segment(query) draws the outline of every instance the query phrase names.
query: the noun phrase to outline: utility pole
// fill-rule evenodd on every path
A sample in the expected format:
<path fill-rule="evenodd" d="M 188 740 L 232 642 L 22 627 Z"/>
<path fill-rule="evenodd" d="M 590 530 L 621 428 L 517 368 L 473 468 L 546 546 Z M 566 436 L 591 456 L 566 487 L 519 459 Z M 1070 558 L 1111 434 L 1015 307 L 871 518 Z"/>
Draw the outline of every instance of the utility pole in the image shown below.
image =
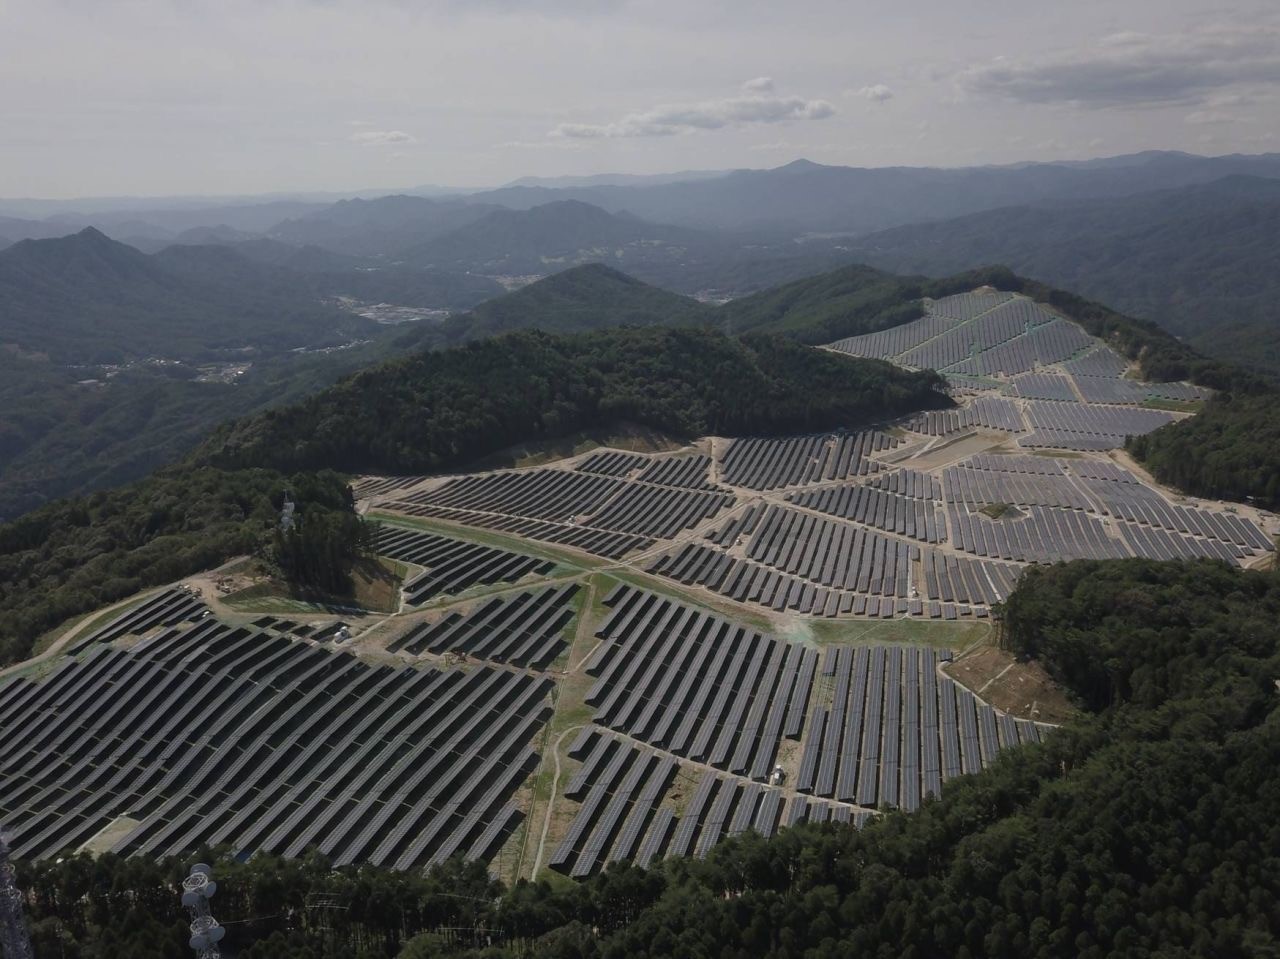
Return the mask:
<path fill-rule="evenodd" d="M 5 959 L 33 959 L 34 954 L 23 920 L 23 899 L 15 881 L 15 870 L 9 859 L 9 836 L 0 825 L 0 951 Z"/>
<path fill-rule="evenodd" d="M 211 916 L 208 901 L 216 893 L 217 885 L 212 878 L 211 867 L 203 863 L 198 863 L 191 868 L 190 874 L 183 882 L 182 905 L 188 909 L 191 918 L 190 927 L 191 932 L 190 945 L 199 959 L 221 959 L 217 944 L 225 936 L 225 929 Z"/>

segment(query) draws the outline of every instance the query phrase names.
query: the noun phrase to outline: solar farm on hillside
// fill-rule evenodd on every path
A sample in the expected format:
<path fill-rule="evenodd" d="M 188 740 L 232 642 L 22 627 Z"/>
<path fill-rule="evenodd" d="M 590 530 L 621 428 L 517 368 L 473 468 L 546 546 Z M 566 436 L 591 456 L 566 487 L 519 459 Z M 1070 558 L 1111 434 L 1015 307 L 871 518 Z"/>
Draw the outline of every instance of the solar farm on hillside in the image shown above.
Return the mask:
<path fill-rule="evenodd" d="M 1036 705 L 965 685 L 959 666 L 972 646 L 989 646 L 997 607 L 1029 565 L 1080 558 L 1203 557 L 1256 566 L 1273 552 L 1273 520 L 1255 511 L 1184 499 L 1154 485 L 1122 453 L 1124 439 L 1191 414 L 1205 392 L 1187 384 L 1137 382 L 1123 358 L 1064 318 L 1023 297 L 985 290 L 927 304 L 925 316 L 907 325 L 830 344 L 831 350 L 942 371 L 959 405 L 897 421 L 802 437 L 703 438 L 671 453 L 594 449 L 553 464 L 446 476 L 366 477 L 355 485 L 362 512 L 381 523 L 377 552 L 406 571 L 396 613 L 348 616 L 307 609 L 266 615 L 178 585 L 151 593 L 77 632 L 60 658 L 0 677 L 0 735 L 15 746 L 0 757 L 0 811 L 18 857 L 51 857 L 77 849 L 157 856 L 224 844 L 242 854 L 322 852 L 333 861 L 418 869 L 460 854 L 484 860 L 505 879 L 551 870 L 582 878 L 612 861 L 705 855 L 722 838 L 752 829 L 766 836 L 801 821 L 867 822 L 884 809 L 916 810 L 953 780 L 1052 733 Z"/>

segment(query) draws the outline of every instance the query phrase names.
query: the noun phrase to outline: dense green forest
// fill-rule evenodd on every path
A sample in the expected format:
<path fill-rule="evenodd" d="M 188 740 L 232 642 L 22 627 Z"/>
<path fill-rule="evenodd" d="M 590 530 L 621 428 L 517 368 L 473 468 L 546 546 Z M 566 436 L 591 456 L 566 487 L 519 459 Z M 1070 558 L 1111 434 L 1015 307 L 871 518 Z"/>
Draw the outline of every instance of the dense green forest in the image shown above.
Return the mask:
<path fill-rule="evenodd" d="M 578 430 L 626 420 L 684 436 L 807 431 L 852 425 L 951 402 L 939 391 L 940 378 L 933 372 L 910 373 L 883 362 L 859 360 L 809 349 L 779 337 L 749 336 L 734 339 L 711 331 L 652 327 L 618 329 L 565 337 L 530 331 L 479 341 L 452 351 L 419 354 L 365 370 L 296 405 L 270 411 L 219 430 L 196 454 L 198 460 L 226 466 L 268 466 L 288 471 L 326 467 L 352 471 L 425 472 L 462 464 L 519 442 L 558 437 Z"/>
<path fill-rule="evenodd" d="M 1128 448 L 1162 483 L 1205 497 L 1242 501 L 1250 497 L 1271 508 L 1280 507 L 1280 391 L 1265 391 L 1252 394 L 1239 393 L 1217 396 L 1194 417 L 1129 441 Z"/>
<path fill-rule="evenodd" d="M 266 470 L 229 471 L 175 467 L 120 489 L 52 503 L 0 528 L 0 664 L 27 658 L 37 637 L 66 620 L 94 610 L 152 586 L 164 584 L 217 565 L 238 554 L 262 552 L 270 546 L 286 490 L 291 493 L 303 522 L 314 516 L 318 528 L 333 519 L 350 515 L 350 500 L 345 480 L 330 471 L 288 477 Z"/>
<path fill-rule="evenodd" d="M 322 860 L 218 862 L 217 916 L 231 924 L 227 944 L 249 954 L 305 958 L 447 955 L 573 957 L 946 957 L 1268 956 L 1280 951 L 1279 772 L 1280 576 L 1241 571 L 1210 561 L 1164 563 L 1125 559 L 1038 567 L 1022 579 L 1005 608 L 1005 646 L 1038 657 L 1091 711 L 1039 744 L 1005 752 L 990 769 L 947 783 L 942 796 L 914 814 L 891 813 L 860 831 L 837 824 L 794 827 L 767 841 L 751 833 L 723 842 L 704 860 L 672 859 L 645 871 L 618 865 L 579 885 L 541 882 L 500 890 L 477 869 L 454 862 L 424 877 L 370 869 L 329 871 Z M 21 865 L 37 944 L 69 958 L 180 956 L 183 935 L 175 887 L 183 866 L 107 858 Z M 99 945 L 104 940 L 127 943 L 129 951 Z"/>

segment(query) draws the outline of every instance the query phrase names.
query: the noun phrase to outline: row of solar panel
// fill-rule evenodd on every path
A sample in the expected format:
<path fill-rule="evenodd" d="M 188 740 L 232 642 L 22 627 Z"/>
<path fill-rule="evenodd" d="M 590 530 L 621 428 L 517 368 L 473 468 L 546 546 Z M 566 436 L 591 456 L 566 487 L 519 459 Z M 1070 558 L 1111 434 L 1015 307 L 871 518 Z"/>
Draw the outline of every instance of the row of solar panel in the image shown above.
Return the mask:
<path fill-rule="evenodd" d="M 614 610 L 598 632 L 604 641 L 588 664 L 587 673 L 597 678 L 585 701 L 596 709 L 595 722 L 685 757 L 760 780 L 769 776 L 782 738 L 800 736 L 816 654 L 650 592 L 629 587 L 611 596 Z"/>
<path fill-rule="evenodd" d="M 715 488 L 710 479 L 711 458 L 705 454 L 685 455 L 670 457 L 654 457 L 631 453 L 607 450 L 590 454 L 575 467 L 579 471 L 621 477 L 629 477 L 635 481 L 682 488 L 711 490 Z"/>
<path fill-rule="evenodd" d="M 929 543 L 938 543 L 946 540 L 946 528 L 941 511 L 926 500 L 899 495 L 865 485 L 842 485 L 788 493 L 788 501 L 807 508 Z"/>
<path fill-rule="evenodd" d="M 571 781 L 568 798 L 582 803 L 548 863 L 551 867 L 575 877 L 587 877 L 611 861 L 632 860 L 643 867 L 668 856 L 706 856 L 721 839 L 753 830 L 768 838 L 781 827 L 805 821 L 839 821 L 861 826 L 871 817 L 866 811 L 797 796 L 788 802 L 782 789 L 703 771 L 684 812 L 678 815 L 672 806 L 663 802 L 681 769 L 672 757 L 657 755 L 588 727 L 571 748 L 570 756 L 584 762 Z"/>
<path fill-rule="evenodd" d="M 501 582 L 513 582 L 530 575 L 546 575 L 555 565 L 547 560 L 489 546 L 471 543 L 431 533 L 383 524 L 379 528 L 376 550 L 379 554 L 424 567 L 424 572 L 407 580 L 404 586 L 406 601 L 411 605 L 420 605 L 440 594 L 456 594 L 476 585 L 490 585 Z"/>
<path fill-rule="evenodd" d="M 564 631 L 576 614 L 572 602 L 579 590 L 578 584 L 566 586 L 493 598 L 467 613 L 452 612 L 440 619 L 416 624 L 388 645 L 388 651 L 418 655 L 441 655 L 448 652 L 544 671 L 569 646 Z"/>
<path fill-rule="evenodd" d="M 811 731 L 807 737 L 796 784 L 797 790 L 873 808 L 891 806 L 914 812 L 924 797 L 940 795 L 943 782 L 960 774 L 975 772 L 992 763 L 998 750 L 1040 738 L 1035 724 L 1018 720 L 977 701 L 973 694 L 937 670 L 951 653 L 910 647 L 828 647 L 822 673 L 832 685 L 830 700 L 815 709 Z"/>
<path fill-rule="evenodd" d="M 651 547 L 655 543 L 652 538 L 566 523 L 479 512 L 402 501 L 392 504 L 393 509 L 411 516 L 442 519 L 463 525 L 484 529 L 491 529 L 533 540 L 567 546 L 610 559 L 620 558 L 631 552 Z"/>
<path fill-rule="evenodd" d="M 111 847 L 120 854 L 178 855 L 206 843 L 294 856 L 315 845 L 338 863 L 364 861 L 407 869 L 442 860 L 456 850 L 487 857 L 516 817 L 507 804 L 538 758 L 531 747 L 550 714 L 550 680 L 488 667 L 463 672 L 370 666 L 353 656 L 208 619 L 185 630 L 170 629 L 127 650 L 102 648 L 83 661 L 71 660 L 41 683 L 19 680 L 0 688 L 0 739 L 14 746 L 0 757 L 0 812 L 14 834 L 14 851 L 23 858 L 43 858 L 76 849 L 114 823 L 135 822 Z"/>
<path fill-rule="evenodd" d="M 754 490 L 767 490 L 865 475 L 878 469 L 879 465 L 869 458 L 872 453 L 893 448 L 898 442 L 894 437 L 879 431 L 823 434 L 786 438 L 752 438 L 733 441 L 722 458 L 722 479 L 727 484 Z"/>
<path fill-rule="evenodd" d="M 208 607 L 199 596 L 180 587 L 173 587 L 165 590 L 147 599 L 136 607 L 123 613 L 95 631 L 73 642 L 64 652 L 68 655 L 76 655 L 98 644 L 107 643 L 127 635 L 142 635 L 156 628 L 173 626 L 184 621 L 195 620 L 207 615 Z"/>
<path fill-rule="evenodd" d="M 650 572 L 667 576 L 687 585 L 699 585 L 740 602 L 758 604 L 776 611 L 787 610 L 814 617 L 861 616 L 888 618 L 905 615 L 947 619 L 972 616 L 985 617 L 988 611 L 967 604 L 987 602 L 976 591 L 972 600 L 961 599 L 956 606 L 945 591 L 933 591 L 930 600 L 947 597 L 945 602 L 926 601 L 916 596 L 877 596 L 843 591 L 818 585 L 701 544 L 688 543 L 658 557 L 646 568 Z M 998 582 L 1005 584 L 1000 599 L 1012 588 L 1012 582 L 1021 571 L 1019 567 L 1007 567 L 1010 573 L 998 577 Z M 960 558 L 959 562 L 984 570 L 988 567 L 1004 570 L 1004 566 Z M 932 558 L 934 551 L 927 549 L 921 555 Z"/>

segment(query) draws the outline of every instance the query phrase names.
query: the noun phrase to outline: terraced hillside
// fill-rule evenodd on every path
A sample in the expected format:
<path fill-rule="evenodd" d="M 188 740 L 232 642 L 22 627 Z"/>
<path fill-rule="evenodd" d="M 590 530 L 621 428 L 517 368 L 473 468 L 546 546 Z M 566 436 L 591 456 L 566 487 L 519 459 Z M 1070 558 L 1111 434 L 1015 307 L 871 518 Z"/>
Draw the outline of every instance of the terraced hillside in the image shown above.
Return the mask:
<path fill-rule="evenodd" d="M 983 290 L 928 303 L 925 317 L 904 327 L 831 345 L 831 349 L 944 368 L 960 405 L 869 427 L 803 436 L 701 439 L 671 453 L 593 449 L 552 464 L 463 474 L 362 477 L 355 487 L 361 513 L 382 523 L 376 551 L 404 571 L 396 613 L 336 612 L 220 593 L 201 580 L 192 590 L 161 590 L 64 636 L 59 657 L 0 675 L 0 737 L 22 745 L 0 756 L 0 809 L 19 857 L 52 857 L 74 848 L 158 856 L 221 842 L 244 854 L 322 851 L 334 861 L 416 869 L 460 853 L 485 860 L 507 880 L 553 870 L 583 878 L 615 860 L 706 854 L 721 838 L 751 829 L 767 835 L 800 821 L 864 822 L 886 808 L 914 810 L 956 778 L 989 766 L 1000 752 L 1047 736 L 1068 707 L 1033 670 L 993 648 L 991 620 L 1027 566 L 1075 558 L 1206 556 L 1249 567 L 1271 556 L 1276 519 L 1254 510 L 1182 498 L 1156 486 L 1120 452 L 1125 438 L 1185 415 L 1204 392 L 1184 384 L 1142 384 L 1126 376 L 1128 364 L 1067 320 L 1024 298 Z"/>

